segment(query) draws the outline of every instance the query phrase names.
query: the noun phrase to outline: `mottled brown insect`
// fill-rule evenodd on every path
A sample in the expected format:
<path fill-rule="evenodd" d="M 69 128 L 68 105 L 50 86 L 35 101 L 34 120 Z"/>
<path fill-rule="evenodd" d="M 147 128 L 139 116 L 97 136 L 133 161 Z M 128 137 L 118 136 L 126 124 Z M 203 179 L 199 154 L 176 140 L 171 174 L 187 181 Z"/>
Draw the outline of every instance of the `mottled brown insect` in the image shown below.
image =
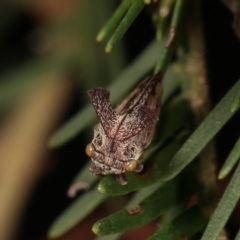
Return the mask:
<path fill-rule="evenodd" d="M 149 76 L 141 82 L 119 106 L 114 110 L 110 104 L 109 99 L 109 91 L 103 88 L 95 88 L 88 91 L 88 93 L 99 120 L 99 124 L 94 127 L 94 137 L 91 143 L 87 145 L 86 150 L 87 155 L 90 156 L 94 165 L 90 169 L 91 173 L 100 176 L 102 175 L 115 174 L 120 184 L 124 186 L 127 182 L 124 173 L 126 171 L 132 171 L 139 172 L 143 169 L 143 165 L 136 162 L 141 158 L 143 151 L 151 142 L 160 111 L 160 100 L 162 93 L 161 74 Z"/>

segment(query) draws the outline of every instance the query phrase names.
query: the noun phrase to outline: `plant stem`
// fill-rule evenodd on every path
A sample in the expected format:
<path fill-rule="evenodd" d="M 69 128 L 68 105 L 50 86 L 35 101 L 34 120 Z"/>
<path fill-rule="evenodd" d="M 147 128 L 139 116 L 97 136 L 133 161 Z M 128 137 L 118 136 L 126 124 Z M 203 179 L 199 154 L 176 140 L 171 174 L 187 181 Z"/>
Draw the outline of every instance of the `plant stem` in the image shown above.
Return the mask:
<path fill-rule="evenodd" d="M 169 17 L 172 11 L 174 5 L 176 1 L 177 0 L 164 0 L 159 3 L 159 6 L 157 10 L 156 16 L 157 20 L 156 35 L 156 40 L 158 41 L 162 40 L 162 39 L 165 34 L 167 25 L 169 21 Z"/>

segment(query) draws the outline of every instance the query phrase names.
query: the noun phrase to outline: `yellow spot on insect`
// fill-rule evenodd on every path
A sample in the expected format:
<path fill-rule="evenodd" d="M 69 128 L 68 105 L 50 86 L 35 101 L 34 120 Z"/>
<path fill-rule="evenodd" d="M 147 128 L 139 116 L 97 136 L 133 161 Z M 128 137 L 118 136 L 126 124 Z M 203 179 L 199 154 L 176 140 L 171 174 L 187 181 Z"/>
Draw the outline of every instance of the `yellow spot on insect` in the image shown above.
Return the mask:
<path fill-rule="evenodd" d="M 132 160 L 128 163 L 127 164 L 125 168 L 126 171 L 134 171 L 136 169 L 137 165 L 137 161 L 136 160 Z"/>
<path fill-rule="evenodd" d="M 91 143 L 87 144 L 87 145 L 85 149 L 86 154 L 90 157 L 91 157 L 93 152 L 93 148 Z"/>

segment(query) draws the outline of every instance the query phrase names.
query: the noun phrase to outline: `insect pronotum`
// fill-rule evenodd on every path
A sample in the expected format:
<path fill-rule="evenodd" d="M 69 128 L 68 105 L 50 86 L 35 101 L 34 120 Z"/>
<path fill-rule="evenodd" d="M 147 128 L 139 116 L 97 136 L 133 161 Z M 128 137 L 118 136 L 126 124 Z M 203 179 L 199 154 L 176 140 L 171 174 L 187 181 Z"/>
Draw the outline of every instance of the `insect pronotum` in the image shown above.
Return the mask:
<path fill-rule="evenodd" d="M 90 169 L 91 173 L 100 176 L 102 175 L 115 174 L 117 179 L 121 185 L 127 184 L 124 172 L 127 171 L 141 172 L 143 168 L 143 165 L 136 162 L 142 157 L 143 151 L 150 143 L 153 137 L 153 136 L 160 111 L 160 100 L 162 93 L 162 83 L 161 85 L 162 73 L 149 76 L 142 81 L 129 95 L 121 104 L 117 106 L 115 110 L 112 107 L 109 101 L 109 91 L 103 88 L 95 88 L 88 91 L 88 93 L 99 120 L 99 122 L 94 128 L 94 137 L 91 143 L 87 145 L 86 150 L 87 155 L 92 159 L 93 165 Z"/>

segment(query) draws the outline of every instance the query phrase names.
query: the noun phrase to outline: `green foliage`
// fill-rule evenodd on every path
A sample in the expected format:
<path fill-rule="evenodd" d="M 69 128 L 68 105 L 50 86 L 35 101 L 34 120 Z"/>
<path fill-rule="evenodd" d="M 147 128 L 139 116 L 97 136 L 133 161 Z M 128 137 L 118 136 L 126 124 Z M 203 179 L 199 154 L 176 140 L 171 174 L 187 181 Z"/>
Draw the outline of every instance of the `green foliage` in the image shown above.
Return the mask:
<path fill-rule="evenodd" d="M 169 182 L 162 187 L 157 190 L 143 201 L 139 203 L 140 209 L 137 213 L 131 214 L 128 212 L 129 210 L 124 209 L 114 213 L 100 220 L 93 225 L 93 230 L 95 234 L 100 235 L 108 235 L 125 231 L 134 228 L 136 228 L 151 221 L 160 216 L 165 212 L 177 205 L 186 198 L 189 194 L 190 189 L 186 188 L 182 189 L 179 183 L 180 183 L 179 179 L 175 179 Z"/>
<path fill-rule="evenodd" d="M 240 164 L 238 164 L 238 166 L 224 193 L 216 209 L 215 210 L 211 219 L 209 222 L 205 232 L 201 240 L 216 239 L 222 229 L 226 223 L 236 204 L 239 199 L 240 195 L 239 185 L 240 179 Z"/>
<path fill-rule="evenodd" d="M 159 217 L 167 214 L 169 210 L 181 205 L 191 196 L 200 192 L 202 188 L 195 175 L 199 165 L 194 163 L 183 171 L 186 166 L 199 156 L 209 142 L 222 128 L 238 109 L 238 92 L 240 88 L 240 81 L 235 84 L 195 130 L 192 128 L 194 124 L 193 118 L 194 114 L 189 106 L 189 99 L 181 96 L 186 96 L 185 89 L 194 93 L 195 89 L 189 83 L 189 88 L 181 87 L 186 85 L 187 79 L 191 79 L 191 75 L 186 71 L 184 59 L 171 64 L 173 54 L 179 46 L 180 22 L 186 2 L 182 0 L 171 1 L 165 0 L 156 7 L 160 8 L 164 6 L 169 12 L 166 16 L 157 15 L 156 37 L 161 39 L 160 43 L 151 43 L 136 60 L 125 69 L 108 88 L 111 93 L 111 100 L 115 105 L 138 82 L 140 78 L 155 67 L 154 72 L 166 72 L 163 81 L 164 95 L 162 101 L 163 105 L 168 99 L 169 103 L 162 109 L 161 126 L 156 131 L 154 141 L 146 151 L 143 160 L 146 169 L 140 174 L 130 172 L 126 174 L 128 184 L 122 187 L 112 175 L 104 177 L 98 184 L 99 195 L 94 202 L 100 203 L 108 196 L 118 196 L 139 191 L 132 195 L 125 208 L 97 221 L 93 226 L 93 233 L 100 235 L 99 240 L 118 239 L 125 231 L 142 226 Z M 188 209 L 180 206 L 180 214 L 169 221 L 161 224 L 159 228 L 149 239 L 188 239 L 197 233 L 202 231 L 207 224 L 207 218 L 203 213 L 204 208 L 210 208 L 201 203 Z M 106 47 L 108 53 L 120 40 L 144 6 L 144 2 L 139 0 L 132 1 L 124 0 L 107 23 L 103 27 L 97 37 L 98 42 L 104 39 L 110 32 L 114 31 Z M 215 239 L 226 222 L 238 199 L 240 191 L 236 191 L 239 173 L 237 169 L 204 234 L 203 239 Z M 89 104 L 85 109 L 64 125 L 55 133 L 50 142 L 50 146 L 58 147 L 67 142 L 95 121 L 93 109 Z M 57 236 L 69 229 L 70 225 L 61 226 L 60 222 L 69 222 L 75 218 L 73 226 L 82 216 L 76 217 L 71 210 L 76 208 L 72 205 L 56 221 L 54 226 L 50 231 L 50 236 L 57 228 L 59 232 L 53 236 Z M 226 176 L 239 159 L 238 142 L 237 142 L 220 173 L 220 178 Z M 88 174 L 89 163 L 72 182 L 85 182 L 92 186 L 96 183 L 97 178 Z M 76 203 L 80 204 L 92 191 L 97 194 L 96 189 L 83 194 Z M 183 92 L 175 98 L 171 98 L 177 89 Z M 171 27 L 168 39 L 165 35 L 166 26 Z M 138 205 L 138 210 L 131 212 Z M 180 173 L 179 177 L 173 178 Z"/>
<path fill-rule="evenodd" d="M 168 170 L 165 176 L 165 179 L 168 180 L 175 176 L 198 155 L 207 144 L 233 115 L 234 113 L 230 110 L 235 96 L 238 90 L 240 85 L 240 81 L 238 81 L 213 110 L 211 112 L 208 116 L 199 126 L 194 132 L 187 140 L 183 146 L 173 158 L 171 162 Z"/>
<path fill-rule="evenodd" d="M 239 109 L 240 105 L 240 95 L 239 94 L 240 90 L 240 86 L 236 94 L 233 102 L 231 107 L 231 111 L 234 112 L 235 112 Z"/>
<path fill-rule="evenodd" d="M 108 33 L 112 31 L 118 24 L 121 20 L 124 15 L 127 11 L 131 4 L 131 0 L 125 0 L 124 2 L 123 0 L 117 9 L 114 13 L 113 15 L 100 31 L 98 35 L 97 36 L 97 41 L 102 41 Z"/>
<path fill-rule="evenodd" d="M 61 235 L 67 231 L 74 226 L 85 217 L 102 202 L 105 198 L 105 197 L 98 192 L 97 189 L 92 189 L 94 190 L 89 191 L 82 196 L 75 200 L 73 204 L 56 219 L 52 225 L 48 235 L 49 235 L 50 238 L 55 238 Z"/>
<path fill-rule="evenodd" d="M 48 74 L 52 74 L 57 72 L 59 73 L 64 72 L 69 65 L 71 65 L 71 58 L 65 58 L 59 57 L 53 57 L 45 59 L 35 59 L 21 65 L 12 71 L 1 75 L 0 78 L 1 85 L 0 90 L 0 108 L 3 109 L 7 107 L 9 103 L 13 103 L 17 96 L 19 96 L 27 90 L 32 88 L 29 88 L 43 79 L 42 78 Z"/>
<path fill-rule="evenodd" d="M 239 230 L 236 237 L 235 236 L 235 240 L 239 240 L 240 238 L 240 230 Z"/>
<path fill-rule="evenodd" d="M 197 206 L 193 206 L 185 211 L 179 216 L 169 223 L 162 224 L 155 234 L 154 234 L 148 239 L 151 240 L 156 240 L 160 239 L 171 240 L 181 240 L 184 238 L 189 238 L 200 231 L 206 225 L 207 221 L 206 217 L 203 216 L 201 209 Z"/>
<path fill-rule="evenodd" d="M 128 29 L 139 13 L 140 13 L 144 6 L 144 2 L 141 0 L 135 0 L 134 3 L 129 8 L 126 14 L 122 20 L 114 33 L 107 44 L 106 48 L 105 49 L 106 52 L 110 52 L 115 44 L 119 41 L 120 41 L 123 36 Z"/>
<path fill-rule="evenodd" d="M 65 78 L 69 73 L 84 80 L 78 92 L 84 95 L 83 100 L 84 107 L 74 116 L 57 129 L 50 138 L 48 143 L 51 148 L 57 148 L 62 146 L 84 131 L 92 135 L 92 127 L 97 118 L 91 104 L 86 101 L 86 89 L 95 86 L 101 87 L 106 85 L 110 92 L 111 103 L 115 106 L 120 103 L 131 90 L 146 76 L 150 73 L 163 73 L 163 95 L 161 101 L 162 106 L 159 125 L 156 130 L 152 143 L 144 153 L 142 161 L 144 168 L 142 173 L 126 172 L 127 185 L 121 186 L 113 175 L 106 176 L 101 178 L 90 174 L 89 169 L 91 162 L 85 158 L 88 162 L 73 179 L 72 184 L 79 183 L 87 185 L 90 189 L 84 191 L 67 209 L 58 216 L 51 226 L 48 234 L 50 238 L 56 238 L 70 230 L 109 198 L 115 196 L 127 195 L 122 209 L 100 219 L 93 225 L 92 229 L 98 240 L 117 239 L 125 232 L 142 226 L 155 220 L 159 221 L 159 228 L 147 239 L 152 240 L 158 239 L 173 240 L 189 239 L 199 232 L 202 236 L 202 240 L 212 240 L 216 239 L 228 220 L 240 196 L 239 184 L 240 180 L 240 137 L 236 142 L 228 156 L 218 176 L 220 180 L 224 178 L 238 165 L 223 195 L 216 206 L 212 201 L 210 205 L 205 200 L 215 196 L 215 192 L 208 192 L 205 187 L 216 177 L 204 175 L 204 161 L 201 155 L 211 140 L 216 136 L 239 109 L 240 103 L 240 80 L 233 86 L 212 110 L 203 114 L 194 97 L 199 89 L 194 88 L 201 79 L 200 72 L 200 64 L 193 67 L 188 61 L 196 52 L 188 38 L 194 39 L 196 43 L 199 35 L 189 37 L 188 24 L 181 24 L 189 10 L 201 11 L 197 8 L 190 7 L 196 1 L 175 0 L 147 1 L 139 0 L 122 0 L 113 14 L 110 1 L 96 1 L 90 0 L 82 5 L 83 13 L 78 5 L 75 15 L 65 21 L 55 23 L 39 28 L 37 32 L 37 37 L 43 39 L 48 43 L 67 38 L 73 38 L 77 45 L 76 49 L 71 49 L 72 42 L 66 44 L 70 49 L 61 51 L 57 48 L 39 55 L 0 75 L 0 103 L 1 117 L 25 92 L 30 91 L 46 77 L 53 75 Z M 147 6 L 155 24 L 157 42 L 153 41 L 126 67 L 123 59 L 125 50 L 121 40 L 141 11 Z M 7 24 L 14 20 L 17 9 L 12 9 L 6 4 L 0 3 L 2 16 L 0 27 L 1 34 L 7 30 Z M 110 36 L 105 47 L 106 52 L 113 51 L 109 56 L 103 51 L 104 47 L 93 41 L 98 30 L 97 41 L 101 41 Z M 178 208 L 178 214 L 165 222 L 172 210 Z M 201 19 L 195 22 L 197 31 L 201 27 Z M 197 204 L 193 206 L 191 201 L 194 196 L 197 200 Z M 235 239 L 240 240 L 240 231 Z M 191 72 L 193 68 L 197 68 L 195 74 Z M 80 146 L 80 151 L 84 151 L 84 146 Z M 48 47 L 43 44 L 42 50 Z M 140 29 L 144 35 L 144 29 Z M 186 21 L 192 22 L 191 18 Z M 102 30 L 98 28 L 103 25 Z"/>
<path fill-rule="evenodd" d="M 126 186 L 120 186 L 119 184 L 113 176 L 107 176 L 100 181 L 98 188 L 100 192 L 103 192 L 108 195 L 120 195 L 128 193 L 135 190 L 140 190 L 138 196 L 134 196 L 129 204 L 131 205 L 136 205 L 141 198 L 143 199 L 148 195 L 148 191 L 144 190 L 148 185 L 151 190 L 152 185 L 155 190 L 154 183 L 162 185 L 162 182 L 159 182 L 159 177 L 163 171 L 162 167 L 166 167 L 171 157 L 179 148 L 183 144 L 183 139 L 174 141 L 157 153 L 157 152 L 166 141 L 182 128 L 186 127 L 186 120 L 190 118 L 190 110 L 187 102 L 180 97 L 172 100 L 162 111 L 163 117 L 161 128 L 159 132 L 160 133 L 160 137 L 146 152 L 144 156 L 145 161 L 153 156 L 153 160 L 156 159 L 150 168 L 150 172 L 147 175 L 147 179 L 132 173 L 127 174 L 129 182 Z M 80 220 L 88 207 L 87 200 L 91 198 L 93 194 L 96 195 L 96 190 L 85 193 L 81 196 L 64 212 L 58 217 L 49 232 L 49 236 L 57 236 L 66 231 Z M 89 170 L 90 164 L 87 164 L 78 174 L 73 181 L 73 183 L 80 182 L 86 183 L 92 186 L 98 179 L 96 176 L 89 174 Z M 96 201 L 99 203 L 105 199 L 99 192 L 99 196 L 95 196 L 93 203 L 89 204 L 91 209 L 92 204 Z M 82 203 L 83 201 L 86 209 L 79 214 L 77 210 Z M 171 121 L 167 120 L 171 117 Z"/>
<path fill-rule="evenodd" d="M 235 144 L 229 155 L 226 160 L 220 171 L 218 178 L 221 179 L 222 179 L 227 176 L 230 171 L 231 171 L 238 161 L 240 157 L 240 137 Z"/>

